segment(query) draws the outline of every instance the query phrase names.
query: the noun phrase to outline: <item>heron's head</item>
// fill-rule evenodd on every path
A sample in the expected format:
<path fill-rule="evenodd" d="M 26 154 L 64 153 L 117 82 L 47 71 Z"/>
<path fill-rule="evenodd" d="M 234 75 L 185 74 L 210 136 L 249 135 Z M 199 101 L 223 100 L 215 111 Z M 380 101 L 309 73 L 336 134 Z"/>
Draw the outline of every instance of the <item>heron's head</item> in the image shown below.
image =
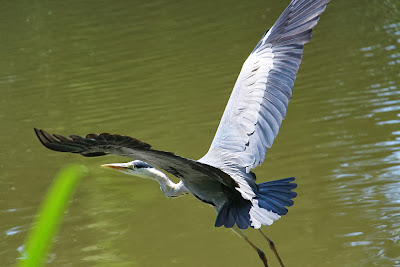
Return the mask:
<path fill-rule="evenodd" d="M 147 163 L 139 160 L 129 162 L 125 163 L 116 163 L 106 164 L 102 165 L 102 167 L 106 167 L 117 170 L 126 174 L 137 176 L 143 178 L 151 178 L 153 171 L 156 170 L 154 167 Z"/>

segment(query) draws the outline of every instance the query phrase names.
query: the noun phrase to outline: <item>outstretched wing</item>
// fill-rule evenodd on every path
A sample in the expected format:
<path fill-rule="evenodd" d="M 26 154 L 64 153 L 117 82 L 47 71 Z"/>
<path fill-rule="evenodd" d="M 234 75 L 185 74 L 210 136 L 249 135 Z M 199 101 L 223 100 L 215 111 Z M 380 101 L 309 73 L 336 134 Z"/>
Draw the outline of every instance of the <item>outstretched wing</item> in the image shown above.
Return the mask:
<path fill-rule="evenodd" d="M 225 173 L 219 169 L 190 159 L 181 157 L 169 152 L 161 151 L 152 149 L 150 145 L 137 139 L 131 137 L 106 133 L 98 134 L 89 134 L 85 137 L 74 135 L 70 135 L 71 139 L 65 137 L 57 134 L 51 135 L 43 130 L 39 130 L 35 128 L 35 132 L 42 144 L 46 147 L 55 151 L 77 153 L 87 157 L 101 156 L 111 154 L 141 160 L 149 163 L 154 166 L 158 167 L 174 175 L 179 178 L 190 180 L 195 179 L 214 179 L 231 188 L 237 187 L 237 184 Z"/>
<path fill-rule="evenodd" d="M 272 146 L 274 140 L 278 133 L 281 124 L 286 115 L 288 103 L 291 98 L 296 75 L 301 61 L 304 44 L 311 40 L 312 30 L 316 25 L 329 0 L 293 0 L 272 27 L 264 35 L 245 62 L 239 75 L 208 153 L 200 161 L 222 168 L 220 157 L 221 153 L 238 157 L 239 167 L 245 167 L 247 172 L 263 162 L 268 148 Z M 213 165 L 214 160 L 219 163 Z"/>

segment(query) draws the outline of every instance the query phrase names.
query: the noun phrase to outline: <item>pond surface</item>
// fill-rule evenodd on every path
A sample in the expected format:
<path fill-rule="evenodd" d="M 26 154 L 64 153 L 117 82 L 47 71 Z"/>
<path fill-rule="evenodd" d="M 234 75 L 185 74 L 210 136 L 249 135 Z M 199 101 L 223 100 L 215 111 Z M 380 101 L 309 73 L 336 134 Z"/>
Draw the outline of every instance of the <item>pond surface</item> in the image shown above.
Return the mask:
<path fill-rule="evenodd" d="M 0 100 L 0 266 L 13 266 L 42 199 L 57 172 L 67 163 L 77 163 L 87 166 L 89 174 L 80 184 L 56 239 L 47 266 L 262 266 L 256 254 L 230 230 L 214 227 L 215 211 L 191 196 L 167 200 L 154 182 L 99 168 L 101 164 L 128 160 L 115 157 L 84 158 L 77 155 L 57 153 L 45 149 L 34 135 L 33 126 L 64 135 L 108 132 L 134 136 L 151 144 L 156 148 L 198 160 L 207 151 L 241 66 L 265 30 L 273 24 L 289 1 L 136 1 L 74 1 L 4 1 L 0 14 L 0 88 L 2 96 Z M 275 241 L 286 266 L 400 266 L 400 1 L 334 0 L 327 8 L 314 32 L 313 40 L 306 47 L 287 116 L 273 147 L 269 150 L 264 164 L 255 170 L 259 182 L 295 176 L 299 185 L 294 205 L 285 217 L 264 230 Z M 266 251 L 272 266 L 278 265 L 262 236 L 250 229 L 247 234 Z"/>

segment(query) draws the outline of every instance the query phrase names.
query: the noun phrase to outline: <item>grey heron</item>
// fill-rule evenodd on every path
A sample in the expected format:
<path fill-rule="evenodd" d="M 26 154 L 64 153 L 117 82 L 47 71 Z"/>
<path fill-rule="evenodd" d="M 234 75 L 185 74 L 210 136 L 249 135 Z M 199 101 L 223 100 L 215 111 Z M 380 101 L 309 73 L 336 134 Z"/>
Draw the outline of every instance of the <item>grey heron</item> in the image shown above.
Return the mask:
<path fill-rule="evenodd" d="M 256 176 L 251 170 L 263 162 L 267 151 L 272 145 L 287 111 L 298 69 L 301 62 L 304 45 L 311 40 L 312 31 L 330 0 L 293 0 L 270 29 L 262 37 L 244 63 L 236 82 L 209 150 L 200 160 L 194 160 L 178 156 L 173 153 L 154 149 L 148 144 L 137 139 L 125 136 L 106 133 L 98 134 L 89 134 L 85 137 L 73 135 L 69 138 L 56 134 L 52 135 L 42 130 L 35 129 L 38 138 L 45 147 L 55 151 L 77 153 L 87 157 L 103 156 L 109 154 L 128 157 L 136 160 L 126 163 L 116 163 L 102 165 L 132 175 L 159 181 L 162 192 L 168 197 L 176 197 L 190 193 L 200 200 L 213 206 L 217 214 L 215 227 L 225 226 L 232 229 L 256 250 L 266 267 L 267 261 L 265 254 L 248 239 L 242 230 L 251 227 L 259 230 L 267 241 L 281 265 L 283 264 L 273 243 L 259 228 L 263 225 L 270 225 L 288 212 L 287 207 L 292 206 L 296 193 L 292 191 L 298 186 L 294 182 L 294 177 L 260 183 L 256 183 Z M 172 182 L 168 176 L 160 169 L 181 179 L 179 183 Z"/>

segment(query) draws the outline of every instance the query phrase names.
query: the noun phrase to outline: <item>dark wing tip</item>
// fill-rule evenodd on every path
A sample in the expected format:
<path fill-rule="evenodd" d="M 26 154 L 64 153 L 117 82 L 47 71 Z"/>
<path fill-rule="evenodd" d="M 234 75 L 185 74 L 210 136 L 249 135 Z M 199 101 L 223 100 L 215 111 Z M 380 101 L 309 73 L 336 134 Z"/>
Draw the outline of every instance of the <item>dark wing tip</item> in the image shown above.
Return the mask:
<path fill-rule="evenodd" d="M 35 128 L 34 129 L 36 134 L 41 143 L 47 148 L 55 151 L 64 152 L 78 153 L 82 152 L 82 151 L 84 147 L 85 146 L 74 143 L 73 141 L 66 138 L 60 135 L 52 135 L 43 130 Z"/>
<path fill-rule="evenodd" d="M 49 145 L 52 141 L 50 137 L 49 139 L 49 134 L 46 132 L 42 130 L 40 130 L 36 128 L 34 128 L 34 130 L 38 138 L 43 145 L 48 148 L 51 149 L 51 147 L 49 147 Z"/>
<path fill-rule="evenodd" d="M 152 147 L 149 144 L 132 137 L 120 135 L 115 135 L 108 133 L 103 133 L 98 135 L 94 134 L 88 134 L 85 138 L 77 135 L 70 135 L 71 140 L 61 135 L 55 134 L 52 135 L 41 129 L 34 128 L 35 133 L 42 144 L 47 148 L 56 151 L 62 152 L 79 153 L 84 156 L 90 157 L 106 155 L 110 146 L 124 147 L 128 148 L 148 150 Z"/>
<path fill-rule="evenodd" d="M 310 41 L 312 36 L 312 30 L 317 24 L 322 13 L 325 11 L 326 7 L 330 0 L 300 0 L 298 1 L 292 1 L 284 11 L 268 32 L 264 34 L 260 41 L 256 46 L 253 52 L 259 48 L 264 44 L 270 44 L 274 46 L 293 45 L 299 44 L 303 45 Z M 263 40 L 267 33 L 268 34 L 267 40 Z"/>

